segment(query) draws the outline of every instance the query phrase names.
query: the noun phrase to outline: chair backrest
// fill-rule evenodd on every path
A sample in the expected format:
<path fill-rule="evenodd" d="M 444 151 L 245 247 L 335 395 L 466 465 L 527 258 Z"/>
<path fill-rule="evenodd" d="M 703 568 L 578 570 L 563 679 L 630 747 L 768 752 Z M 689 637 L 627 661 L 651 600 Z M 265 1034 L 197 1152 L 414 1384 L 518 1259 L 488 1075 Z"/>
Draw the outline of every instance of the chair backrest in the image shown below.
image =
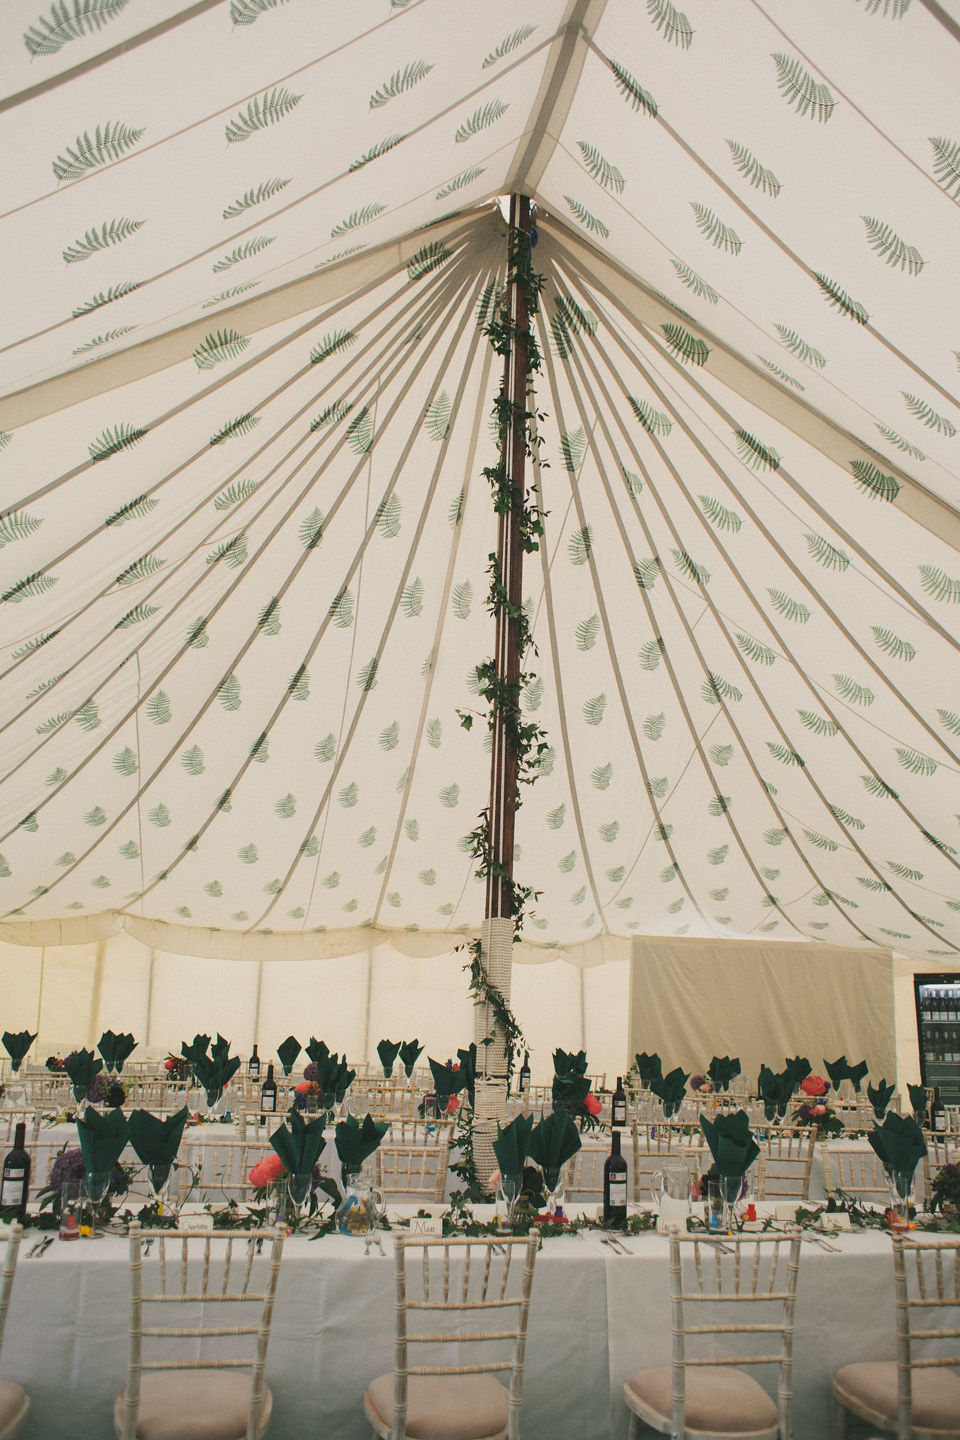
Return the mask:
<path fill-rule="evenodd" d="M 389 1143 L 399 1145 L 450 1145 L 456 1121 L 454 1116 L 437 1119 L 397 1119 L 392 1122 L 387 1137 Z"/>
<path fill-rule="evenodd" d="M 608 1148 L 590 1147 L 581 1147 L 567 1164 L 565 1176 L 565 1192 L 568 1203 L 576 1196 L 595 1196 L 603 1194 L 603 1177 L 604 1165 L 609 1153 Z"/>
<path fill-rule="evenodd" d="M 960 1164 L 960 1138 L 931 1132 L 924 1132 L 927 1145 L 927 1153 L 924 1160 L 925 1195 L 929 1201 L 932 1191 L 932 1183 L 940 1169 L 948 1163 Z"/>
<path fill-rule="evenodd" d="M 17 1123 L 25 1123 L 28 1138 L 35 1142 L 38 1136 L 41 1122 L 41 1113 L 39 1109 L 0 1111 L 0 1144 L 13 1142 Z"/>
<path fill-rule="evenodd" d="M 256 1259 L 257 1236 L 229 1231 L 190 1233 L 143 1230 L 135 1220 L 130 1226 L 131 1319 L 128 1370 L 121 1440 L 135 1440 L 139 1411 L 142 1371 L 205 1368 L 246 1369 L 251 1371 L 251 1395 L 245 1440 L 261 1440 L 265 1397 L 264 1369 L 284 1239 L 283 1231 L 274 1229 L 267 1253 Z M 194 1339 L 201 1348 L 205 1339 L 248 1336 L 247 1354 L 226 1357 L 218 1345 L 216 1360 L 197 1358 L 197 1347 L 192 1347 L 192 1358 L 181 1358 L 183 1351 L 174 1345 L 174 1353 L 162 1359 L 143 1358 L 144 1340 L 153 1344 L 164 1339 Z M 239 1319 L 236 1308 L 246 1304 L 259 1305 L 259 1316 L 251 1315 L 250 1323 L 210 1324 L 209 1306 L 230 1306 L 230 1320 Z M 185 1312 L 182 1325 L 144 1322 L 144 1309 L 153 1306 L 181 1305 Z M 156 1256 L 144 1262 L 142 1241 L 148 1238 L 157 1242 Z M 221 1256 L 212 1249 L 217 1242 L 225 1242 L 221 1273 Z"/>
<path fill-rule="evenodd" d="M 3 1267 L 0 1273 L 0 1350 L 2 1350 L 3 1337 L 12 1288 L 16 1269 L 19 1247 L 23 1231 L 22 1225 L 15 1221 L 10 1227 L 4 1258 Z"/>
<path fill-rule="evenodd" d="M 670 1235 L 673 1353 L 673 1437 L 685 1440 L 685 1374 L 687 1366 L 778 1366 L 777 1395 L 780 1440 L 789 1440 L 792 1391 L 792 1362 L 794 1317 L 801 1242 L 800 1230 L 794 1229 L 787 1235 L 723 1236 L 727 1253 L 695 1236 L 682 1235 L 674 1226 Z M 757 1343 L 756 1351 L 717 1354 L 713 1336 L 757 1335 L 765 1338 Z M 741 1322 L 733 1317 L 740 1305 L 748 1317 Z M 698 1337 L 712 1337 L 701 1350 Z"/>
<path fill-rule="evenodd" d="M 429 1198 L 438 1203 L 443 1202 L 446 1183 L 449 1151 L 447 1144 L 435 1145 L 404 1145 L 382 1144 L 376 1150 L 376 1183 L 385 1194 Z"/>
<path fill-rule="evenodd" d="M 407 1377 L 509 1372 L 507 1440 L 519 1440 L 526 1335 L 539 1232 L 535 1230 L 525 1239 L 395 1237 L 396 1318 L 394 1380 L 394 1424 L 392 1440 L 406 1440 Z M 450 1343 L 497 1344 L 500 1357 L 474 1364 L 449 1362 Z M 408 1364 L 408 1347 L 421 1344 L 441 1347 L 436 1363 Z M 440 1317 L 446 1314 L 460 1318 L 444 1331 Z M 509 1344 L 509 1357 L 503 1354 L 504 1345 Z"/>
<path fill-rule="evenodd" d="M 755 1132 L 761 1151 L 754 1179 L 754 1197 L 759 1200 L 775 1200 L 779 1198 L 809 1200 L 815 1141 L 815 1130 L 811 1127 L 786 1128 L 772 1127 L 764 1132 Z"/>
<path fill-rule="evenodd" d="M 821 1147 L 824 1170 L 824 1184 L 827 1195 L 840 1191 L 853 1196 L 871 1195 L 885 1201 L 889 1195 L 889 1182 L 881 1161 L 872 1149 L 855 1146 L 830 1145 Z"/>
<path fill-rule="evenodd" d="M 370 1113 L 373 1118 L 415 1118 L 418 1093 L 416 1086 L 382 1081 L 369 1086 L 366 1103 L 361 1107 Z"/>
<path fill-rule="evenodd" d="M 250 1169 L 268 1150 L 267 1144 L 250 1144 L 241 1140 L 199 1143 L 185 1140 L 180 1149 L 179 1190 L 181 1203 L 192 1191 L 193 1198 L 214 1203 L 225 1203 L 232 1199 L 242 1202 L 251 1196 L 254 1188 L 248 1179 Z"/>
<path fill-rule="evenodd" d="M 898 1367 L 898 1440 L 912 1440 L 913 1371 L 950 1367 L 960 1372 L 960 1239 L 930 1238 L 921 1240 L 898 1235 L 892 1237 L 896 1299 Z M 937 1354 L 925 1353 L 927 1342 L 939 1342 Z M 942 1354 L 944 1341 L 951 1341 L 948 1355 Z"/>

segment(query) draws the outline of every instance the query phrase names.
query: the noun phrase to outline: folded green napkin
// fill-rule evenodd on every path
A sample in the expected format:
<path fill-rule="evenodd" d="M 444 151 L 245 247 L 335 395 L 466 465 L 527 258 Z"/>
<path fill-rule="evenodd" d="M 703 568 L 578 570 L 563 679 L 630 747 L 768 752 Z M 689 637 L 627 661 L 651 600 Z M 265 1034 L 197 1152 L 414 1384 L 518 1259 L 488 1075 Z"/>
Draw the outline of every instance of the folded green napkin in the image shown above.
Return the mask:
<path fill-rule="evenodd" d="M 310 1040 L 306 1046 L 305 1050 L 309 1057 L 314 1063 L 318 1063 L 319 1059 L 328 1057 L 331 1053 L 326 1043 L 311 1036 Z"/>
<path fill-rule="evenodd" d="M 194 1076 L 206 1092 L 208 1103 L 215 1104 L 220 1097 L 232 1077 L 240 1067 L 241 1061 L 239 1056 L 230 1057 L 222 1050 L 216 1055 L 199 1054 L 193 1061 Z"/>
<path fill-rule="evenodd" d="M 2 1042 L 10 1057 L 12 1071 L 17 1072 L 37 1035 L 25 1030 L 19 1032 L 4 1032 L 2 1036 Z"/>
<path fill-rule="evenodd" d="M 894 1083 L 889 1084 L 882 1078 L 876 1087 L 868 1083 L 867 1089 L 868 1097 L 878 1121 L 882 1121 L 886 1112 L 895 1089 Z"/>
<path fill-rule="evenodd" d="M 555 1074 L 562 1076 L 573 1075 L 583 1076 L 587 1069 L 587 1059 L 586 1052 L 582 1050 L 578 1052 L 567 1052 L 560 1047 L 553 1054 L 554 1070 Z"/>
<path fill-rule="evenodd" d="M 856 1093 L 859 1094 L 861 1090 L 861 1084 L 868 1072 L 868 1063 L 864 1060 L 855 1065 L 847 1065 L 847 1076 L 852 1082 Z"/>
<path fill-rule="evenodd" d="M 377 1044 L 377 1051 L 385 1078 L 391 1079 L 395 1062 L 401 1047 L 401 1042 L 393 1042 L 384 1038 Z"/>
<path fill-rule="evenodd" d="M 199 1056 L 206 1055 L 210 1044 L 210 1036 L 197 1034 L 192 1042 L 181 1041 L 181 1054 L 193 1064 Z"/>
<path fill-rule="evenodd" d="M 533 1128 L 533 1117 L 520 1114 L 506 1126 L 501 1128 L 498 1121 L 498 1136 L 491 1144 L 501 1175 L 522 1175 L 529 1148 L 530 1135 Z"/>
<path fill-rule="evenodd" d="M 847 1056 L 843 1055 L 831 1063 L 824 1059 L 824 1065 L 829 1076 L 831 1084 L 834 1090 L 839 1090 L 840 1083 L 848 1074 Z"/>
<path fill-rule="evenodd" d="M 299 1041 L 291 1034 L 277 1048 L 277 1054 L 283 1068 L 284 1076 L 290 1076 L 293 1066 L 302 1049 Z"/>
<path fill-rule="evenodd" d="M 415 1039 L 401 1043 L 399 1052 L 401 1061 L 403 1065 L 406 1078 L 411 1079 L 416 1062 L 424 1047 Z"/>
<path fill-rule="evenodd" d="M 461 1087 L 466 1093 L 471 1109 L 475 1103 L 475 1086 L 477 1074 L 477 1046 L 474 1041 L 466 1048 L 458 1048 L 457 1054 L 460 1063 Z"/>
<path fill-rule="evenodd" d="M 450 1098 L 462 1089 L 464 1081 L 463 1071 L 454 1071 L 443 1063 L 430 1058 L 428 1061 L 432 1075 L 438 1110 L 442 1113 L 446 1111 Z"/>
<path fill-rule="evenodd" d="M 225 1059 L 229 1054 L 231 1042 L 227 1040 L 218 1032 L 217 1037 L 211 1046 L 210 1053 L 215 1062 Z"/>
<path fill-rule="evenodd" d="M 926 1118 L 927 1104 L 927 1095 L 925 1087 L 921 1085 L 908 1084 L 907 1088 L 911 1106 L 915 1114 L 923 1114 Z"/>
<path fill-rule="evenodd" d="M 654 1078 L 662 1079 L 663 1075 L 661 1058 L 655 1053 L 640 1052 L 635 1055 L 636 1066 L 641 1083 L 645 1088 L 650 1088 Z"/>
<path fill-rule="evenodd" d="M 577 1126 L 566 1110 L 557 1110 L 541 1119 L 530 1135 L 527 1147 L 527 1154 L 545 1173 L 558 1171 L 581 1147 L 581 1137 Z"/>
<path fill-rule="evenodd" d="M 690 1077 L 689 1072 L 683 1072 L 682 1067 L 677 1067 L 663 1077 L 652 1077 L 650 1085 L 651 1092 L 661 1099 L 665 1117 L 668 1118 L 677 1113 L 685 1096 L 687 1083 Z"/>
<path fill-rule="evenodd" d="M 95 1058 L 92 1051 L 81 1049 L 66 1057 L 64 1063 L 64 1067 L 72 1083 L 74 1099 L 79 1103 L 84 1099 L 87 1089 L 96 1075 L 103 1071 L 103 1061 Z"/>
<path fill-rule="evenodd" d="M 786 1071 L 791 1075 L 791 1093 L 797 1090 L 801 1084 L 812 1072 L 810 1061 L 805 1057 L 797 1056 L 785 1060 Z"/>
<path fill-rule="evenodd" d="M 569 1075 L 565 1076 L 555 1075 L 552 1084 L 552 1091 L 554 1106 L 560 1105 L 566 1107 L 573 1105 L 583 1105 L 590 1090 L 591 1081 L 585 1076 Z"/>
<path fill-rule="evenodd" d="M 765 1120 L 772 1121 L 778 1114 L 781 1119 L 785 1116 L 789 1100 L 793 1092 L 793 1075 L 789 1068 L 779 1073 L 774 1072 L 764 1064 L 759 1072 L 758 1081 L 758 1094 L 764 1105 Z"/>
<path fill-rule="evenodd" d="M 738 1058 L 714 1056 L 711 1060 L 707 1073 L 715 1089 L 727 1091 L 732 1080 L 741 1073 L 741 1064 Z"/>
<path fill-rule="evenodd" d="M 712 1122 L 700 1114 L 700 1125 L 709 1147 L 719 1174 L 727 1178 L 744 1175 L 760 1154 L 760 1149 L 750 1132 L 748 1116 L 743 1109 L 731 1114 L 718 1114 Z"/>
<path fill-rule="evenodd" d="M 356 1070 L 348 1068 L 345 1057 L 338 1065 L 329 1082 L 338 1103 L 344 1099 L 350 1086 L 356 1078 Z"/>
<path fill-rule="evenodd" d="M 325 1145 L 324 1130 L 325 1116 L 320 1116 L 307 1122 L 295 1105 L 289 1112 L 288 1123 L 283 1123 L 270 1137 L 271 1146 L 282 1161 L 287 1174 L 311 1174 Z"/>
<path fill-rule="evenodd" d="M 892 1175 L 910 1176 L 911 1181 L 917 1165 L 927 1153 L 927 1146 L 921 1129 L 912 1118 L 900 1116 L 894 1112 L 888 1112 L 882 1126 L 876 1127 L 867 1138 L 884 1167 Z M 901 1193 L 910 1191 L 905 1180 L 900 1187 Z"/>
<path fill-rule="evenodd" d="M 97 1048 L 105 1063 L 108 1072 L 115 1071 L 121 1074 L 124 1062 L 136 1047 L 137 1043 L 132 1034 L 126 1033 L 117 1034 L 111 1030 L 107 1030 L 101 1036 Z"/>
<path fill-rule="evenodd" d="M 162 1118 L 142 1109 L 134 1110 L 128 1119 L 128 1136 L 130 1144 L 143 1164 L 150 1165 L 172 1164 L 177 1154 L 188 1116 L 188 1110 L 186 1106 L 169 1116 Z"/>
<path fill-rule="evenodd" d="M 389 1121 L 375 1121 L 370 1114 L 366 1114 L 361 1124 L 354 1116 L 348 1116 L 345 1121 L 337 1124 L 335 1131 L 335 1142 L 343 1173 L 359 1171 L 365 1161 L 376 1149 L 389 1128 Z"/>
<path fill-rule="evenodd" d="M 88 1106 L 83 1119 L 78 1118 L 76 1122 L 85 1170 L 88 1174 L 112 1172 L 128 1140 L 128 1121 L 119 1108 L 112 1108 L 104 1116 Z"/>

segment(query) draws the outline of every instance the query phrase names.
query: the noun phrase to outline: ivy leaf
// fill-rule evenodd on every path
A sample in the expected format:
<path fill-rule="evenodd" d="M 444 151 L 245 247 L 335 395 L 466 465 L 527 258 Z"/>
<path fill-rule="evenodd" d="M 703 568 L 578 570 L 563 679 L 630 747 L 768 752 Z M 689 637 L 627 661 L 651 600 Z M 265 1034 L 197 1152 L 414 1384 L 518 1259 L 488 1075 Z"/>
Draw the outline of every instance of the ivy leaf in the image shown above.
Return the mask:
<path fill-rule="evenodd" d="M 383 107 L 391 99 L 411 89 L 428 75 L 434 67 L 425 61 L 420 60 L 409 63 L 402 71 L 396 71 L 370 98 L 369 104 L 371 109 Z"/>
<path fill-rule="evenodd" d="M 825 84 L 817 82 L 800 60 L 781 53 L 775 53 L 772 57 L 776 64 L 778 75 L 778 88 L 784 97 L 800 116 L 807 116 L 825 124 L 831 117 L 836 103 L 829 89 Z"/>
<path fill-rule="evenodd" d="M 281 87 L 275 87 L 254 98 L 225 128 L 227 143 L 244 143 L 259 131 L 278 122 L 292 112 L 303 97 L 299 94 L 294 94 Z"/>

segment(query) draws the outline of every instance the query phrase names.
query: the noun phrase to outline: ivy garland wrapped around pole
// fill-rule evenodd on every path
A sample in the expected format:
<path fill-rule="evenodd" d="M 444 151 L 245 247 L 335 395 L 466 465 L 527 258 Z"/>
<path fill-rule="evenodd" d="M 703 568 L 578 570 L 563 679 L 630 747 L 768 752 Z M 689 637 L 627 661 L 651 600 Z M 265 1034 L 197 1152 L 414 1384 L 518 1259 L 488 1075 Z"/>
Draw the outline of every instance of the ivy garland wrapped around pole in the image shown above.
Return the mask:
<path fill-rule="evenodd" d="M 526 463 L 538 445 L 532 383 L 542 361 L 530 318 L 537 313 L 542 279 L 532 268 L 530 203 L 526 196 L 511 197 L 507 283 L 502 301 L 493 308 L 483 329 L 495 352 L 504 357 L 504 380 L 493 409 L 501 444 L 498 464 L 484 469 L 499 520 L 498 551 L 489 556 L 487 608 L 496 623 L 495 655 L 476 667 L 479 693 L 487 705 L 486 719 L 491 738 L 491 799 L 471 837 L 477 875 L 487 880 L 483 935 L 469 944 L 470 993 L 486 1011 L 487 1033 L 478 1037 L 489 1050 L 483 1073 L 495 1086 L 508 1084 L 517 1051 L 525 1045 L 523 1034 L 509 1003 L 509 953 L 522 931 L 527 904 L 537 892 L 516 882 L 513 875 L 515 814 L 520 804 L 520 786 L 536 781 L 547 737 L 538 724 L 524 722 L 521 702 L 523 690 L 535 677 L 522 663 L 532 644 L 529 620 L 522 605 L 522 555 L 538 550 L 544 523 L 536 489 L 525 484 Z M 477 1119 L 492 1129 L 493 1113 L 481 1104 Z M 481 1162 L 489 1163 L 487 1138 L 478 1142 Z M 475 715 L 459 711 L 462 726 L 471 729 Z"/>

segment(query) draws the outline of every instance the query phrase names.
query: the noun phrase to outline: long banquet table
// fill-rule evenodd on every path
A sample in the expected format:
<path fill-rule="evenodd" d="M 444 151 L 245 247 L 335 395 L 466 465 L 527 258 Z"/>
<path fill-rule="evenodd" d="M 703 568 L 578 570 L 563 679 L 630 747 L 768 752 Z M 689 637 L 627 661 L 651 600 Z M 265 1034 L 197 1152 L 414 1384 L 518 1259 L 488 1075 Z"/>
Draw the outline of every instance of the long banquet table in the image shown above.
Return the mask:
<path fill-rule="evenodd" d="M 664 1237 L 630 1237 L 631 1257 L 616 1257 L 593 1237 L 547 1239 L 538 1258 L 533 1289 L 524 1396 L 524 1440 L 624 1440 L 628 1416 L 622 1401 L 622 1382 L 640 1365 L 670 1362 L 668 1245 Z M 337 1436 L 337 1440 L 368 1440 L 361 1397 L 370 1378 L 392 1369 L 393 1269 L 388 1236 L 387 1258 L 365 1257 L 361 1240 L 333 1235 L 315 1242 L 293 1236 L 285 1246 L 266 1371 L 275 1401 L 270 1440 L 299 1440 L 306 1434 Z M 112 1399 L 125 1383 L 129 1272 L 127 1242 L 109 1235 L 97 1241 L 53 1245 L 41 1260 L 27 1260 L 22 1249 L 5 1336 L 0 1375 L 21 1381 L 32 1398 L 31 1410 L 20 1440 L 47 1440 L 68 1430 L 73 1440 L 101 1440 L 112 1433 Z M 874 1231 L 837 1237 L 838 1253 L 827 1253 L 813 1244 L 803 1244 L 796 1320 L 794 1440 L 820 1440 L 832 1433 L 831 1376 L 836 1367 L 854 1360 L 895 1357 L 893 1285 L 889 1239 Z"/>

